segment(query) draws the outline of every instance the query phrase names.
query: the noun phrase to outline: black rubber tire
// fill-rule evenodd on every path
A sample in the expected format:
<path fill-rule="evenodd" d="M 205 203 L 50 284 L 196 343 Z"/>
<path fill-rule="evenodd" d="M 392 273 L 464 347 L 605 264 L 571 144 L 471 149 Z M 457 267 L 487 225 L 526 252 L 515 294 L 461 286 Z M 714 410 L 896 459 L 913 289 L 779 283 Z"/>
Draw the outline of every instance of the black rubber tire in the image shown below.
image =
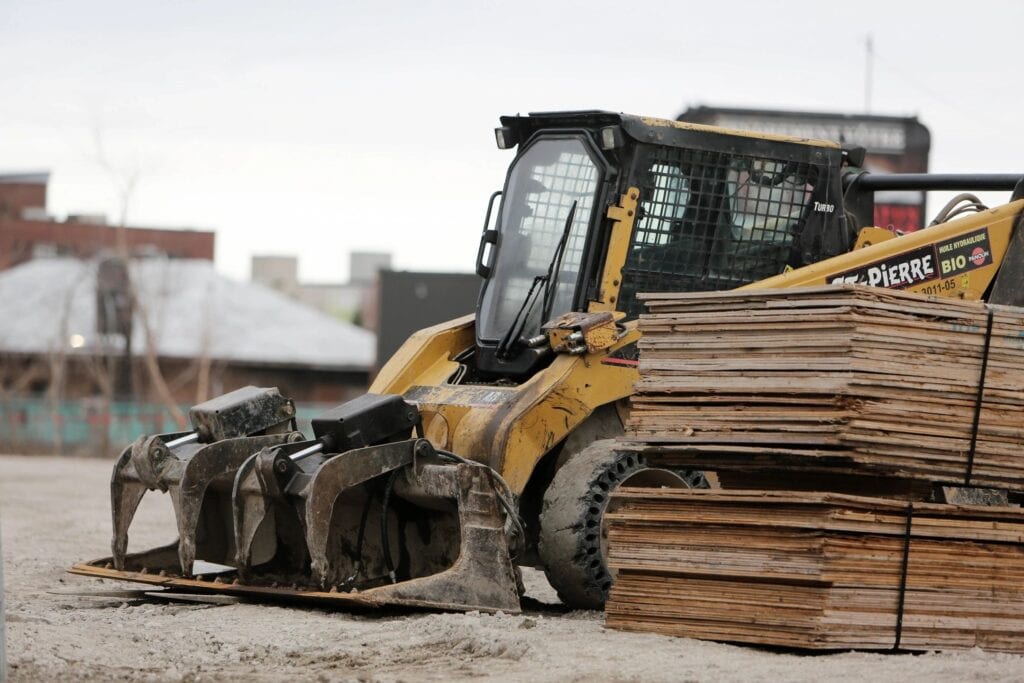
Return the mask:
<path fill-rule="evenodd" d="M 595 442 L 568 460 L 555 474 L 545 494 L 540 519 L 539 553 L 547 578 L 565 605 L 575 609 L 602 609 L 613 581 L 602 547 L 603 519 L 611 493 L 623 480 L 648 468 L 642 456 L 636 453 L 615 451 L 616 441 L 609 439 Z M 677 473 L 689 486 L 702 488 L 708 486 L 701 473 Z"/>

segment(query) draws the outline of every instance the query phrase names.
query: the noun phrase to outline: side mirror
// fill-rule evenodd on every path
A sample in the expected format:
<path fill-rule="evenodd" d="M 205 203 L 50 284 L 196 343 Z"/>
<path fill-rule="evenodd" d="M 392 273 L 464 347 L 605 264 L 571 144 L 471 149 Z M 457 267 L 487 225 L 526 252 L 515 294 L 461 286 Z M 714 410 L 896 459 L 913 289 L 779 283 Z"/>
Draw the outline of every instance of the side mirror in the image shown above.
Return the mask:
<path fill-rule="evenodd" d="M 490 195 L 476 261 L 476 274 L 485 279 L 489 278 L 492 271 L 494 255 L 498 239 L 498 230 L 490 227 L 493 208 L 496 199 L 502 195 L 501 190 Z M 487 245 L 491 245 L 491 249 L 487 250 Z"/>
<path fill-rule="evenodd" d="M 482 235 L 477 256 L 476 269 L 476 274 L 485 279 L 489 278 L 492 272 L 494 248 L 487 250 L 487 244 L 496 245 L 498 236 L 498 230 L 486 230 Z M 487 258 L 485 259 L 485 253 Z"/>

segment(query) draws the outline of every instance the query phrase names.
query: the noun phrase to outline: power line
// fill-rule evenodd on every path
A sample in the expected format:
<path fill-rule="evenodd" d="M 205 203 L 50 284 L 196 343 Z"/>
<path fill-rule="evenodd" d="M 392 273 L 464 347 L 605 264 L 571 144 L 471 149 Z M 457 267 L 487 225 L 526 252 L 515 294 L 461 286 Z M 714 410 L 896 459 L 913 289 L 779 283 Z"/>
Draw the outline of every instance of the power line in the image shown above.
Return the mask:
<path fill-rule="evenodd" d="M 963 106 L 961 102 L 951 97 L 946 93 L 935 89 L 927 85 L 920 79 L 903 70 L 892 61 L 881 55 L 874 49 L 873 42 L 869 35 L 867 46 L 871 60 L 876 60 L 885 67 L 885 71 L 894 74 L 907 85 L 926 95 L 934 101 L 955 110 L 975 123 L 983 123 L 1009 129 L 1016 125 L 1007 120 L 1000 120 L 990 117 L 991 110 L 977 111 Z M 967 101 L 978 102 L 978 98 L 974 97 Z M 961 88 L 959 92 L 967 92 Z"/>

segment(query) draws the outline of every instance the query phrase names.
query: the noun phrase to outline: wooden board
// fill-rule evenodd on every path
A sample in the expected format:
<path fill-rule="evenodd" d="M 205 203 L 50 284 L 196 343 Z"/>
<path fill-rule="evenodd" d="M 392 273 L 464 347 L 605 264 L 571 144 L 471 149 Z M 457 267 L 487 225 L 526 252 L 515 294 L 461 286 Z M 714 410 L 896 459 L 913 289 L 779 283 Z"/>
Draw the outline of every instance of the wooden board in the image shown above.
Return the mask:
<path fill-rule="evenodd" d="M 623 446 L 643 453 L 654 463 L 676 467 L 782 469 L 813 472 L 846 471 L 1024 490 L 1024 310 L 860 286 L 830 286 L 787 290 L 643 295 L 649 312 L 641 317 L 640 375 Z"/>
<path fill-rule="evenodd" d="M 837 494 L 749 491 L 700 491 L 624 488 L 614 494 L 609 515 L 609 564 L 617 574 L 606 609 L 607 625 L 612 628 L 744 643 L 814 649 L 935 650 L 980 648 L 1008 652 L 1024 653 L 1024 510 L 1018 507 L 960 506 L 914 503 L 907 537 L 909 504 L 904 501 Z"/>

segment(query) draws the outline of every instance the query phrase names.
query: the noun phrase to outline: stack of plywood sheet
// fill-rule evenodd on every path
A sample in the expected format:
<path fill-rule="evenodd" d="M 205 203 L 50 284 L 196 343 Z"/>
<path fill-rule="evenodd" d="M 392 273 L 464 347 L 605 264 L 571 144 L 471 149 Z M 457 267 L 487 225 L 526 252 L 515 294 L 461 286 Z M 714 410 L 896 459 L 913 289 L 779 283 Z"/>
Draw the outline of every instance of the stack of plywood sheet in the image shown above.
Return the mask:
<path fill-rule="evenodd" d="M 889 649 L 924 650 L 980 647 L 1000 651 L 1024 653 L 1024 510 L 1018 507 L 962 507 L 822 493 L 806 493 L 622 488 L 614 496 L 609 518 L 610 565 L 617 575 L 606 610 L 608 627 L 736 642 L 817 649 Z"/>
<path fill-rule="evenodd" d="M 737 467 L 862 473 L 1020 489 L 1024 482 L 1024 310 L 854 286 L 786 290 L 646 295 L 649 313 L 641 317 L 640 374 L 624 444 L 663 464 L 717 468 Z"/>

